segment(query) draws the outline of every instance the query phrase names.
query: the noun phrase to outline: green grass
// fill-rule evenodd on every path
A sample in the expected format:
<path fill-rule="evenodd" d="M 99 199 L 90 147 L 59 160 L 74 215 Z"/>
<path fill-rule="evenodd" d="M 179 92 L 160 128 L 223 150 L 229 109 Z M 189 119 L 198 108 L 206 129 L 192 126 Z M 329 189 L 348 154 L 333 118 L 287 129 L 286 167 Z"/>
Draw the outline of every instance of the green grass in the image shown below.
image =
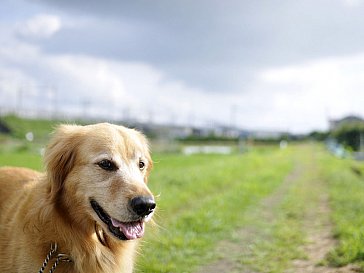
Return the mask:
<path fill-rule="evenodd" d="M 8 166 L 27 167 L 36 170 L 40 171 L 43 169 L 41 156 L 33 153 L 25 152 L 11 152 L 13 153 L 8 152 L 6 153 L 0 153 L 0 167 L 3 166 Z"/>
<path fill-rule="evenodd" d="M 251 251 L 242 254 L 237 258 L 240 262 L 243 268 L 247 268 L 253 272 L 263 272 L 278 273 L 283 272 L 290 267 L 291 260 L 298 259 L 304 259 L 305 255 L 301 247 L 306 241 L 306 234 L 304 228 L 304 222 L 307 214 L 310 209 L 314 209 L 318 202 L 318 191 L 313 188 L 320 186 L 316 182 L 317 171 L 316 171 L 311 158 L 313 148 L 308 146 L 295 147 L 292 153 L 288 154 L 291 161 L 295 162 L 295 171 L 296 175 L 292 175 L 290 178 L 286 177 L 284 184 L 277 192 L 273 194 L 274 200 L 269 203 L 270 207 L 259 207 L 254 210 L 253 213 L 248 215 L 246 225 L 255 227 L 255 237 L 250 244 Z M 267 209 L 269 216 L 261 216 L 267 214 Z"/>
<path fill-rule="evenodd" d="M 11 130 L 11 135 L 16 138 L 20 139 L 24 139 L 27 132 L 33 132 L 35 141 L 39 141 L 37 140 L 43 141 L 48 139 L 49 135 L 53 130 L 57 124 L 61 123 L 60 121 L 36 119 L 24 119 L 16 116 L 10 115 L 2 117 L 2 120 L 8 125 Z"/>
<path fill-rule="evenodd" d="M 314 146 L 308 149 L 295 150 L 299 153 L 298 164 L 304 165 L 305 172 L 298 177 L 296 182 L 287 193 L 276 213 L 276 221 L 269 223 L 265 223 L 266 239 L 262 242 L 257 242 L 254 246 L 254 252 L 252 256 L 242 258 L 242 262 L 250 265 L 257 272 L 283 272 L 290 267 L 291 259 L 304 259 L 305 255 L 301 246 L 306 244 L 307 234 L 304 223 L 306 215 L 317 208 L 319 201 L 319 196 L 325 193 L 329 193 L 329 203 L 331 210 L 331 218 L 334 229 L 334 236 L 338 241 L 337 247 L 329 253 L 321 263 L 336 267 L 344 266 L 351 263 L 357 265 L 364 271 L 364 179 L 362 170 L 364 169 L 363 163 L 355 162 L 349 159 L 338 159 L 328 153 L 318 146 Z"/>
<path fill-rule="evenodd" d="M 158 159 L 149 184 L 156 194 L 160 193 L 158 204 L 160 211 L 156 221 L 161 227 L 159 232 L 150 232 L 143 249 L 143 254 L 138 261 L 137 272 L 190 272 L 199 265 L 214 258 L 219 254 L 212 251 L 217 243 L 242 224 L 241 217 L 250 206 L 272 192 L 281 182 L 292 166 L 286 152 L 275 150 L 265 157 L 253 152 L 247 155 L 219 156 L 207 156 L 199 155 L 187 157 L 181 156 L 162 156 Z"/>
<path fill-rule="evenodd" d="M 201 155 L 185 156 L 174 154 L 154 154 L 155 167 L 150 178 L 149 186 L 157 196 L 158 208 L 155 220 L 159 227 L 149 227 L 145 238 L 142 243 L 142 249 L 137 261 L 136 272 L 193 272 L 202 265 L 218 259 L 220 254 L 215 248 L 223 240 L 234 240 L 238 242 L 240 238 L 234 238 L 234 232 L 246 226 L 254 226 L 263 236 L 255 238 L 251 254 L 243 257 L 235 254 L 242 266 L 250 266 L 255 272 L 283 272 L 290 267 L 292 259 L 304 258 L 302 247 L 306 242 L 306 232 L 304 222 L 309 211 L 315 209 L 321 192 L 328 192 L 330 198 L 331 214 L 335 235 L 339 243 L 336 249 L 331 252 L 327 258 L 327 262 L 335 266 L 356 263 L 364 267 L 364 164 L 348 160 L 337 159 L 329 154 L 320 146 L 293 146 L 283 151 L 272 147 L 254 150 L 242 155 Z M 273 221 L 265 222 L 261 216 L 264 212 L 256 209 L 264 198 L 269 196 L 278 189 L 295 165 L 300 165 L 303 170 L 272 210 L 274 214 Z M 0 153 L 0 166 L 8 165 L 21 166 L 42 170 L 42 161 L 40 156 L 31 149 L 17 149 Z M 256 213 L 253 217 L 247 217 L 251 212 Z"/>
<path fill-rule="evenodd" d="M 320 164 L 324 171 L 326 180 L 330 187 L 330 192 L 332 212 L 332 219 L 335 225 L 335 235 L 339 241 L 338 247 L 329 255 L 328 260 L 332 265 L 340 266 L 350 263 L 359 263 L 363 268 L 364 264 L 364 178 L 353 171 L 353 167 L 363 169 L 363 163 L 354 162 L 350 160 L 338 160 L 332 157 L 326 158 Z"/>

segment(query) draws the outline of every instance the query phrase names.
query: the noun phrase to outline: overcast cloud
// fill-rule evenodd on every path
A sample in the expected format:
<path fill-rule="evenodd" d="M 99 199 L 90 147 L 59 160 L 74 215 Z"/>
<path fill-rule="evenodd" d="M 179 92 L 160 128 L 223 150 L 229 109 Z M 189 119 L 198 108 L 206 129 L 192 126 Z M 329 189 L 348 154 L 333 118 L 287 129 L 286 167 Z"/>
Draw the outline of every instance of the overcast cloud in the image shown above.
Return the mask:
<path fill-rule="evenodd" d="M 237 1 L 199 0 L 171 1 L 167 0 L 143 1 L 110 1 L 3 0 L 0 15 L 0 104 L 2 108 L 21 107 L 25 109 L 38 109 L 78 115 L 94 113 L 110 120 L 131 118 L 143 121 L 196 125 L 219 124 L 233 125 L 249 129 L 288 130 L 295 132 L 304 132 L 327 129 L 327 117 L 336 118 L 350 114 L 364 115 L 364 34 L 364 4 L 361 0 L 277 1 Z"/>

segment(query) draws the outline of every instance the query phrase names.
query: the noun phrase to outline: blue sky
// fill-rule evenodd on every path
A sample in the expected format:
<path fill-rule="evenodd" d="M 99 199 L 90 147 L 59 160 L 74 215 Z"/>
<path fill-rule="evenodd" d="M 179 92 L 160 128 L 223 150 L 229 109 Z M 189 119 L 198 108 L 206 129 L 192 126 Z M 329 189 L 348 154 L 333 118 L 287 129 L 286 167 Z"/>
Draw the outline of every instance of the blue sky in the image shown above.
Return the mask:
<path fill-rule="evenodd" d="M 179 0 L 109 1 L 3 0 L 0 13 L 0 104 L 3 109 L 21 108 L 30 113 L 51 111 L 66 115 L 95 115 L 109 120 L 120 119 L 135 119 L 148 122 L 201 125 L 224 124 L 249 129 L 284 130 L 302 132 L 327 129 L 327 118 L 337 118 L 350 114 L 364 115 L 364 15 L 364 3 L 360 0 L 255 1 Z"/>

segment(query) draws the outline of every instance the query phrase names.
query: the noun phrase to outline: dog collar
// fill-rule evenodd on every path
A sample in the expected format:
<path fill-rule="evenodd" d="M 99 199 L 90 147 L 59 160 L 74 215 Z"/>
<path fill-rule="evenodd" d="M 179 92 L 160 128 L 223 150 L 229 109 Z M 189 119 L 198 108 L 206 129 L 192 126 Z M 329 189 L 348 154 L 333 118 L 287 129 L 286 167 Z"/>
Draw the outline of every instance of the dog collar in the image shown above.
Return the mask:
<path fill-rule="evenodd" d="M 47 255 L 38 273 L 43 273 L 48 263 L 52 257 L 57 251 L 58 246 L 57 243 L 52 243 L 50 248 L 50 252 Z M 49 272 L 49 273 L 53 273 L 60 262 L 72 262 L 72 260 L 68 255 L 61 253 L 60 253 L 55 256 L 56 260 L 53 265 Z"/>

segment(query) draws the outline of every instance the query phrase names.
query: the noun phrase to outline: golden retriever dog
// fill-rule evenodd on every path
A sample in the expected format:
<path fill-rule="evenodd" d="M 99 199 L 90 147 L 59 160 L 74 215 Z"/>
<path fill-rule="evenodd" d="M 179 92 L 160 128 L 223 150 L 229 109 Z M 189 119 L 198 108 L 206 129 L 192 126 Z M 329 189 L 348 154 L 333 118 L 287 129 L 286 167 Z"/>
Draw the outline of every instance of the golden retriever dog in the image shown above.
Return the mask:
<path fill-rule="evenodd" d="M 140 133 L 132 129 L 106 123 L 85 126 L 62 125 L 57 128 L 45 152 L 45 173 L 43 174 L 24 168 L 6 167 L 0 168 L 0 272 L 51 272 L 62 273 L 132 272 L 138 239 L 143 236 L 146 222 L 152 218 L 156 204 L 153 196 L 147 185 L 147 180 L 152 164 L 146 138 Z"/>

